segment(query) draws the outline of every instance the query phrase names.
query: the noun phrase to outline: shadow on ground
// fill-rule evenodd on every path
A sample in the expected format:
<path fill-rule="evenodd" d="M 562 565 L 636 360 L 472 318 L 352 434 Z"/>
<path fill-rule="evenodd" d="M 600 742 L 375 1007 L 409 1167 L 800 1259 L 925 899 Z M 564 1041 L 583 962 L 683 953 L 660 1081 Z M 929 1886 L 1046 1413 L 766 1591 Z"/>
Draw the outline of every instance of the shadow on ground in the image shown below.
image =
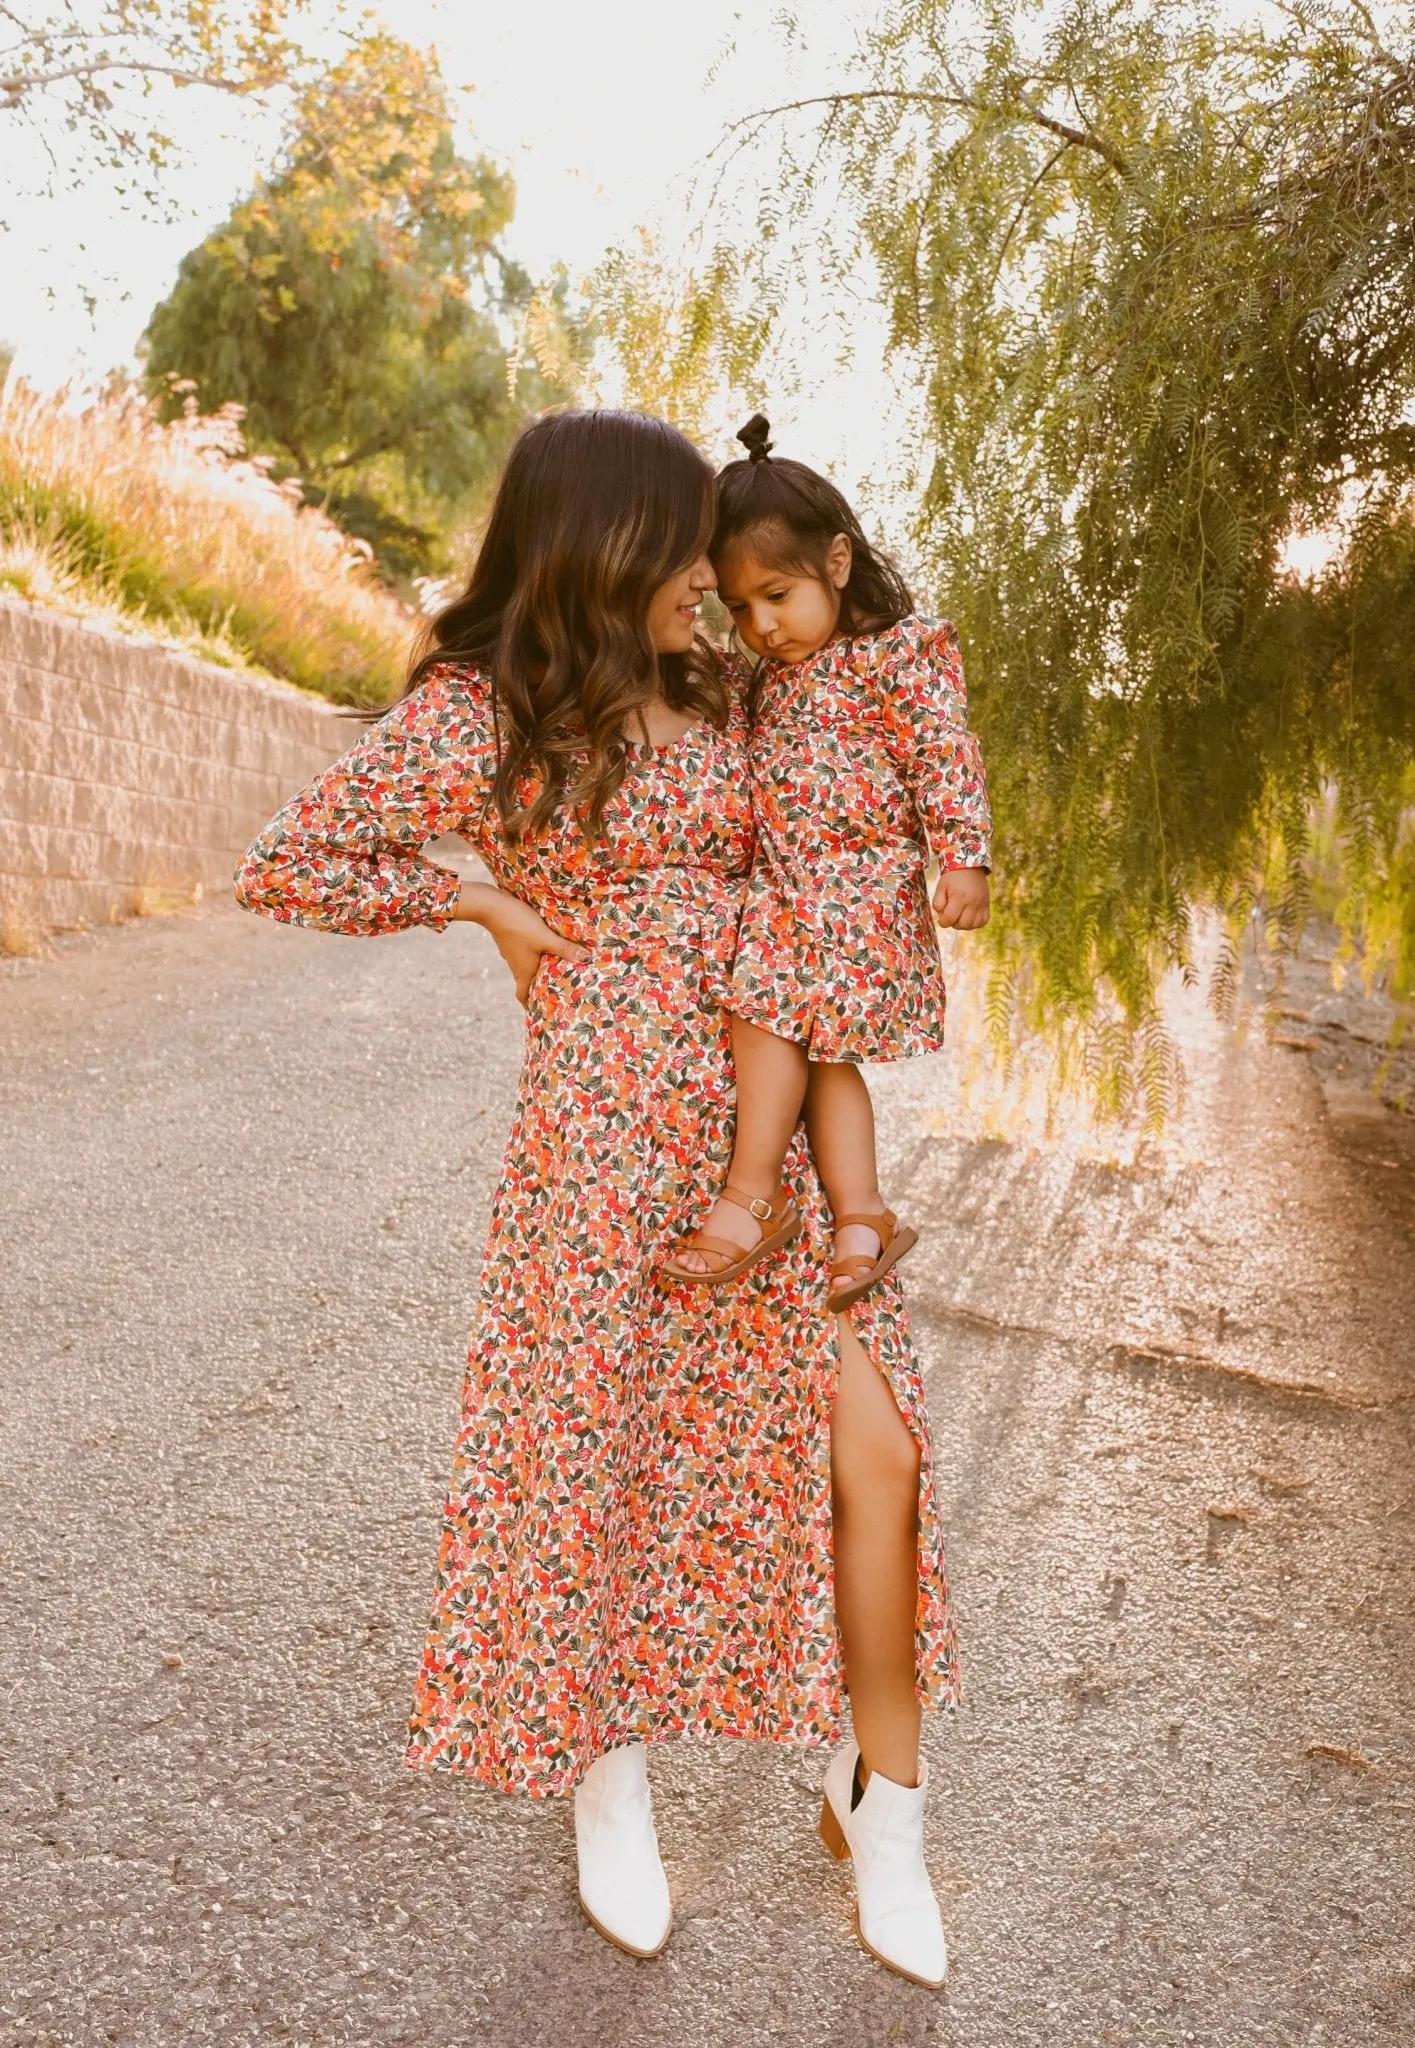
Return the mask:
<path fill-rule="evenodd" d="M 515 1082 L 520 1026 L 498 969 L 468 932 L 357 943 L 282 930 L 221 909 L 74 942 L 0 980 L 7 1424 L 2 1452 L 5 1913 L 0 1931 L 0 2039 L 19 2044 L 614 2044 L 965 2044 L 977 2048 L 1152 2042 L 1394 2048 L 1415 2036 L 1410 1675 L 1415 1171 L 1407 1121 L 1357 1105 L 1330 1113 L 1306 1058 L 1196 1029 L 1194 1099 L 1181 1139 L 1138 1169 L 931 1134 L 940 1070 L 925 1061 L 877 1077 L 889 1197 L 927 1232 L 908 1279 L 927 1359 L 966 1658 L 967 1707 L 927 1738 L 937 1780 L 929 1843 L 955 1955 L 950 1991 L 938 1998 L 878 1972 L 851 1940 L 849 1882 L 813 1840 L 820 1758 L 730 1745 L 673 1745 L 655 1758 L 655 1784 L 679 1927 L 665 1959 L 640 1965 L 604 1946 L 575 1911 L 567 1814 L 404 1773 L 400 1737 L 426 1606 L 480 1241 Z"/>

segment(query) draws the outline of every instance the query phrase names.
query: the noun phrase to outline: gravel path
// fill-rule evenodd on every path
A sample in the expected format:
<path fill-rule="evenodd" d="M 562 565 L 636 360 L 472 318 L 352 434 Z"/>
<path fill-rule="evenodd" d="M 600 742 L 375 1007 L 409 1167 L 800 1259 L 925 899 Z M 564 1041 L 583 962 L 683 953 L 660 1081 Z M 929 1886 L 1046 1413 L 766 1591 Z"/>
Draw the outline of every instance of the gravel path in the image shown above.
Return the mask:
<path fill-rule="evenodd" d="M 558 2048 L 1098 2044 L 1405 2044 L 1415 2037 L 1415 1870 L 1411 1719 L 1415 1122 L 1349 1097 L 1332 1113 L 1302 1054 L 1233 1044 L 1193 1017 L 1194 1101 L 1176 1137 L 1140 1169 L 938 1134 L 941 1067 L 921 1062 L 877 1079 L 890 1192 L 928 1234 L 908 1278 L 928 1359 L 966 1661 L 967 1707 L 926 1736 L 936 1779 L 929 1848 L 955 1955 L 949 1992 L 937 1997 L 879 1972 L 852 1943 L 849 1882 L 814 1841 L 819 1757 L 699 1743 L 658 1751 L 653 1774 L 678 1928 L 663 1960 L 635 1964 L 589 1932 L 575 1906 L 568 1815 L 403 1771 L 400 1738 L 426 1606 L 479 1249 L 515 1080 L 520 1026 L 498 965 L 469 931 L 358 943 L 280 929 L 224 908 L 85 938 L 0 975 L 5 1430 L 0 1452 L 0 1685 L 4 1688 L 0 2041 L 44 2044 L 558 2044 Z"/>

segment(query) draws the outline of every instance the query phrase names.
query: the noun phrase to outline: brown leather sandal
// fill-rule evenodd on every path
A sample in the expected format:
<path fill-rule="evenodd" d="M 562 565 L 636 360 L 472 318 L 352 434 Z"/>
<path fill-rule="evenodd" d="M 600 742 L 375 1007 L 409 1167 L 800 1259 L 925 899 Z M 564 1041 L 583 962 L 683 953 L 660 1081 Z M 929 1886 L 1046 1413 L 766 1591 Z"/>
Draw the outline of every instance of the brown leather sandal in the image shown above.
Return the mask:
<path fill-rule="evenodd" d="M 775 1203 L 748 1197 L 730 1185 L 723 1186 L 718 1196 L 748 1211 L 759 1223 L 763 1232 L 760 1241 L 748 1250 L 717 1236 L 697 1234 L 686 1240 L 680 1250 L 700 1252 L 706 1259 L 717 1262 L 703 1272 L 685 1268 L 676 1256 L 666 1261 L 663 1271 L 668 1278 L 683 1284 L 720 1286 L 736 1280 L 761 1259 L 792 1241 L 801 1232 L 801 1218 L 793 1203 L 779 1193 Z"/>
<path fill-rule="evenodd" d="M 899 1228 L 894 1212 L 886 1210 L 872 1214 L 850 1213 L 834 1219 L 836 1232 L 849 1225 L 862 1225 L 873 1229 L 880 1238 L 880 1252 L 874 1260 L 863 1254 L 836 1259 L 832 1267 L 832 1290 L 827 1302 L 827 1312 L 839 1313 L 850 1307 L 879 1282 L 919 1240 L 913 1228 Z"/>

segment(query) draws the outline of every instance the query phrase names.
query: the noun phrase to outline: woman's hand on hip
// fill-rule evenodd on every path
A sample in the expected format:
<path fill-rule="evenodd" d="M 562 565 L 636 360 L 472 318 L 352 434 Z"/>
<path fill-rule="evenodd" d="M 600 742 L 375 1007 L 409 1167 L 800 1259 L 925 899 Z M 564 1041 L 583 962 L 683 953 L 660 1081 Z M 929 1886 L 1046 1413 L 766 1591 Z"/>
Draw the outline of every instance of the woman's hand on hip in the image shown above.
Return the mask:
<path fill-rule="evenodd" d="M 454 918 L 479 924 L 489 932 L 513 977 L 517 998 L 523 1006 L 527 1003 L 532 980 L 546 953 L 575 962 L 588 957 L 588 949 L 554 931 L 532 907 L 512 895 L 484 883 L 464 882 Z"/>

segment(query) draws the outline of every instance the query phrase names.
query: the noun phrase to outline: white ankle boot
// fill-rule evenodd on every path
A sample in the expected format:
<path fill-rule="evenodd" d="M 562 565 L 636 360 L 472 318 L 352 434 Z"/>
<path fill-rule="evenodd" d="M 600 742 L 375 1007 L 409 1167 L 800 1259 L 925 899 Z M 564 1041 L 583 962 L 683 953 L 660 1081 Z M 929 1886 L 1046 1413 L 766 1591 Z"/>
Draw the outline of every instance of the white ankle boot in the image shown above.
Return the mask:
<path fill-rule="evenodd" d="M 575 1791 L 575 1824 L 580 1902 L 588 1920 L 607 1939 L 634 1956 L 651 1957 L 663 1950 L 671 1930 L 671 1901 L 657 1843 L 647 1778 L 645 1746 L 636 1744 L 617 1747 L 598 1758 Z"/>
<path fill-rule="evenodd" d="M 947 1974 L 947 1951 L 940 1916 L 923 1857 L 923 1823 L 928 1767 L 922 1764 L 920 1785 L 908 1789 L 873 1771 L 857 1806 L 850 1807 L 859 1746 L 852 1742 L 836 1753 L 826 1771 L 820 1832 L 827 1848 L 837 1859 L 854 1858 L 857 1892 L 857 1927 L 862 1945 L 889 1969 L 933 1989 L 943 1985 Z"/>

